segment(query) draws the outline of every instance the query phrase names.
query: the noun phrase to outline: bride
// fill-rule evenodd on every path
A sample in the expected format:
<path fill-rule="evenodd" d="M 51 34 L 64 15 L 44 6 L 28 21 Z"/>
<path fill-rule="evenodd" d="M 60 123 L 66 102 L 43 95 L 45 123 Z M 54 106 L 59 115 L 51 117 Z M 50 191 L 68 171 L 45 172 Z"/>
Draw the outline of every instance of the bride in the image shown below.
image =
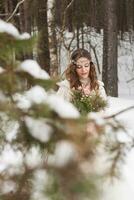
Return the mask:
<path fill-rule="evenodd" d="M 72 53 L 71 58 L 71 62 L 67 69 L 66 68 L 65 75 L 66 79 L 62 82 L 58 83 L 59 87 L 57 94 L 61 96 L 68 101 L 71 101 L 72 95 L 72 89 L 79 90 L 81 90 L 84 95 L 88 95 L 97 94 L 100 96 L 105 100 L 107 99 L 106 93 L 105 91 L 103 82 L 99 81 L 97 78 L 94 64 L 93 64 L 90 53 L 87 50 L 83 49 L 77 49 Z M 133 148 L 130 152 L 129 151 L 125 160 L 126 161 L 121 167 L 121 178 L 114 179 L 113 182 L 109 181 L 110 182 L 104 182 L 104 184 L 102 184 L 103 190 L 103 194 L 101 200 L 133 200 L 134 196 L 134 175 L 133 171 L 134 167 L 134 151 Z M 121 110 L 134 104 L 133 101 L 125 100 L 118 98 L 108 97 L 109 102 L 109 106 L 105 111 L 106 116 L 109 114 L 117 113 L 116 112 Z M 117 117 L 121 122 L 129 122 L 130 127 L 128 131 L 134 132 L 134 123 L 133 119 L 134 111 L 129 111 L 131 112 L 124 113 Z M 128 138 L 127 139 L 126 133 L 121 133 L 121 140 L 123 140 L 123 142 L 127 142 Z M 105 164 L 102 160 L 101 155 L 98 161 L 102 169 Z"/>
<path fill-rule="evenodd" d="M 92 61 L 90 53 L 87 50 L 83 49 L 78 49 L 74 51 L 71 56 L 71 61 L 68 67 L 65 72 L 66 79 L 58 84 L 59 85 L 59 89 L 57 93 L 57 94 L 61 96 L 65 99 L 69 101 L 71 101 L 72 95 L 72 90 L 81 90 L 83 94 L 84 95 L 89 96 L 87 95 L 92 95 L 96 94 L 103 98 L 103 99 L 107 99 L 106 94 L 104 87 L 104 83 L 98 80 L 97 77 L 96 73 L 95 66 Z"/>

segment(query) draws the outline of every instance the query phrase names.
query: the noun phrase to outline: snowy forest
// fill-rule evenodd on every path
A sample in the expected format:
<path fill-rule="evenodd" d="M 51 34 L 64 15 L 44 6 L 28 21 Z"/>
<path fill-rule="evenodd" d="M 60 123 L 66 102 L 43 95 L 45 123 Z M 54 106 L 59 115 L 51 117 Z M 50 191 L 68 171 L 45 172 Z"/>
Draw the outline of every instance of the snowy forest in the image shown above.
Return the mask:
<path fill-rule="evenodd" d="M 133 173 L 134 163 L 134 47 L 134 0 L 15 0 L 0 0 L 0 200 L 108 200 L 129 200 L 133 199 L 134 193 L 134 177 Z M 84 96 L 72 89 L 72 101 L 68 101 L 61 96 L 59 96 L 57 92 L 61 83 L 65 78 L 65 71 L 70 64 L 72 53 L 79 48 L 89 50 L 95 67 L 97 79 L 104 85 L 104 91 L 106 91 L 106 99 L 104 99 L 96 93 L 94 95 Z M 82 69 L 87 67 L 82 65 Z"/>

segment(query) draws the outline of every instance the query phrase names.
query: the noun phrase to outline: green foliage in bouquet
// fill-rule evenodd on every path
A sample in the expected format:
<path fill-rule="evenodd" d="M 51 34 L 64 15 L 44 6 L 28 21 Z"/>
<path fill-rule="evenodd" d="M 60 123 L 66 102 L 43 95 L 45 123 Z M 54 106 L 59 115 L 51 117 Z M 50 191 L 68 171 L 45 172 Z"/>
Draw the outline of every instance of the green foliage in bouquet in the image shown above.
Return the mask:
<path fill-rule="evenodd" d="M 81 114 L 81 115 L 85 115 L 89 113 L 90 112 L 97 112 L 104 109 L 107 105 L 107 101 L 103 99 L 103 98 L 98 95 L 93 95 L 89 96 L 83 95 L 81 91 L 75 90 L 73 92 L 72 98 L 72 102 L 77 108 Z"/>

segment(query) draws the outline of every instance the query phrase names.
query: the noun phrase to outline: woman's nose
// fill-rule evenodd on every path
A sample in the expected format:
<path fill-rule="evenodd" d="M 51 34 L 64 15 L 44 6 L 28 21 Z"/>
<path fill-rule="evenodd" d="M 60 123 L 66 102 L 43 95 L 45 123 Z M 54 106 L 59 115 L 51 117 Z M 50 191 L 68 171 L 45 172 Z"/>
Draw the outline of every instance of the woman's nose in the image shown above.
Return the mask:
<path fill-rule="evenodd" d="M 83 65 L 82 67 L 82 71 L 85 72 L 86 70 L 86 69 Z"/>

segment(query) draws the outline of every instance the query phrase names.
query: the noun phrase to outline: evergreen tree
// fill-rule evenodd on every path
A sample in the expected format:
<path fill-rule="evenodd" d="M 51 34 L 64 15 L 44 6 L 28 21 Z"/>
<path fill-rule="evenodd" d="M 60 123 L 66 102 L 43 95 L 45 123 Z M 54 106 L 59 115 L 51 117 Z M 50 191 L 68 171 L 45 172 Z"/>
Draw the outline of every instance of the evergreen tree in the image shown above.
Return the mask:
<path fill-rule="evenodd" d="M 33 46 L 34 38 L 29 37 L 29 35 L 20 35 L 17 29 L 10 24 L 0 21 L 0 98 L 0 115 L 1 121 L 0 128 L 0 156 L 1 160 L 8 155 L 8 159 L 2 164 L 0 171 L 0 200 L 16 200 L 20 199 L 25 200 L 48 198 L 52 200 L 69 200 L 89 198 L 94 199 L 98 199 L 100 178 L 106 172 L 100 172 L 99 176 L 93 166 L 93 161 L 97 154 L 97 149 L 100 143 L 104 140 L 104 146 L 107 147 L 107 153 L 113 154 L 112 161 L 113 164 L 109 172 L 111 176 L 116 175 L 117 161 L 123 158 L 124 152 L 124 147 L 119 141 L 113 140 L 109 140 L 109 137 L 104 137 L 105 129 L 108 135 L 108 130 L 104 127 L 109 126 L 109 130 L 115 132 L 122 127 L 117 121 L 105 120 L 97 114 L 92 115 L 89 117 L 81 117 L 76 108 L 70 103 L 66 102 L 61 98 L 56 96 L 52 90 L 52 86 L 55 85 L 55 81 L 50 79 L 49 75 L 33 60 L 26 60 L 21 62 L 17 59 L 22 52 L 29 52 Z"/>

